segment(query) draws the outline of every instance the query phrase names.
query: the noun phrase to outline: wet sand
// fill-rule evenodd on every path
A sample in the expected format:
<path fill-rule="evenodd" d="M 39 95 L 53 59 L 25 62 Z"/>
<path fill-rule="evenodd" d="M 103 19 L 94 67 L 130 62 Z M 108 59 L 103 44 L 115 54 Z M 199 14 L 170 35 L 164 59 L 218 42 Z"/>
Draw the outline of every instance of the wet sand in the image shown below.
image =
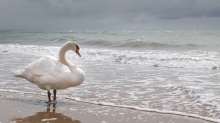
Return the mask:
<path fill-rule="evenodd" d="M 49 105 L 45 103 L 47 100 L 47 96 L 29 94 L 6 92 L 2 92 L 1 90 L 0 95 L 0 123 L 8 123 L 6 122 L 15 123 L 37 123 L 41 122 L 50 123 L 212 123 L 210 122 L 199 119 L 183 116 L 174 115 L 168 114 L 163 114 L 151 112 L 140 111 L 129 109 L 114 107 L 104 106 L 78 102 L 64 98 L 58 97 L 56 105 L 52 104 Z"/>

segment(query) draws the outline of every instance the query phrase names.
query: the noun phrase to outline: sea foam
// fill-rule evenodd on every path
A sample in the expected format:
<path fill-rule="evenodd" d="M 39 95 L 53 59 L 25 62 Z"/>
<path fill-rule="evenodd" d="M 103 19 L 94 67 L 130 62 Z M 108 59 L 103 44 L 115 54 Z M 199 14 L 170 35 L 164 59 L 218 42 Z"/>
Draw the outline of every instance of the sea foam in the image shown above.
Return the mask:
<path fill-rule="evenodd" d="M 139 64 L 147 66 L 159 67 L 176 68 L 197 69 L 216 69 L 220 67 L 220 62 L 219 55 L 220 57 L 220 52 L 214 51 L 193 50 L 185 51 L 168 51 L 154 50 L 138 51 L 122 50 L 124 51 L 118 50 L 101 49 L 81 48 L 82 59 L 86 60 L 103 61 L 118 62 L 128 64 Z M 1 47 L 0 51 L 3 52 L 21 54 L 33 55 L 38 56 L 51 55 L 56 57 L 58 53 L 59 49 L 59 47 L 49 47 L 43 46 L 29 45 L 7 44 L 1 44 L 0 47 Z M 67 55 L 67 57 L 72 58 L 78 57 L 75 55 Z"/>

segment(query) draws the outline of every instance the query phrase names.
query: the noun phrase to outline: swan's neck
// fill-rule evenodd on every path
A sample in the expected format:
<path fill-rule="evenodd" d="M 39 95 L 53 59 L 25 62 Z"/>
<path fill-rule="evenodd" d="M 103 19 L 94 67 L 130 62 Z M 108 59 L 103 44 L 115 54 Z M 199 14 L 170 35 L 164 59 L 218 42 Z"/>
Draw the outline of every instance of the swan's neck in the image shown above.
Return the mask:
<path fill-rule="evenodd" d="M 69 50 L 64 46 L 60 49 L 59 54 L 59 61 L 68 67 L 70 67 L 72 64 L 67 60 L 66 59 L 65 54 L 66 56 L 66 52 Z"/>

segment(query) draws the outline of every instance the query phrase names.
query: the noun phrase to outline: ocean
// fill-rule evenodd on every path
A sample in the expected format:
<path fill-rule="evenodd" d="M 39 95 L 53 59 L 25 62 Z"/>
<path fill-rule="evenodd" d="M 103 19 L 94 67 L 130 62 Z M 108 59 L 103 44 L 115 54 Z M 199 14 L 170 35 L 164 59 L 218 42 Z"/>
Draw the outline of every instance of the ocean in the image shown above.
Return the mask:
<path fill-rule="evenodd" d="M 49 55 L 57 57 L 59 49 L 66 41 L 73 40 L 78 43 L 82 57 L 78 57 L 74 52 L 67 52 L 67 59 L 82 69 L 85 73 L 85 80 L 83 84 L 76 87 L 58 91 L 58 97 L 64 97 L 73 100 L 122 108 L 129 108 L 144 111 L 150 111 L 168 114 L 174 114 L 193 117 L 210 121 L 220 122 L 220 34 L 220 30 L 0 30 L 0 92 L 4 91 L 20 93 L 38 94 L 47 95 L 46 91 L 39 88 L 23 79 L 12 76 L 9 70 L 17 69 L 21 69 L 28 64 L 45 55 Z"/>

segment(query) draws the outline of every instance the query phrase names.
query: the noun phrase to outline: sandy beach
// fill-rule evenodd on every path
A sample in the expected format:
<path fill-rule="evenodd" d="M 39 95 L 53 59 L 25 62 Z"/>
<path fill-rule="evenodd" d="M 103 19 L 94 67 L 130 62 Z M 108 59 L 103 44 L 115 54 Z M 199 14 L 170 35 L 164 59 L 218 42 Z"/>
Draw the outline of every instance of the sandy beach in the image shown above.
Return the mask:
<path fill-rule="evenodd" d="M 47 100 L 47 96 L 29 94 L 6 92 L 1 91 L 0 98 L 0 104 L 1 108 L 0 113 L 0 123 L 8 123 L 6 122 L 15 123 L 37 123 L 41 122 L 52 123 L 135 123 L 133 122 L 140 123 L 211 123 L 206 121 L 194 118 L 182 116 L 166 114 L 162 114 L 151 112 L 147 112 L 134 110 L 130 109 L 105 106 L 97 105 L 79 102 L 58 97 L 57 105 L 49 105 L 45 103 Z"/>

